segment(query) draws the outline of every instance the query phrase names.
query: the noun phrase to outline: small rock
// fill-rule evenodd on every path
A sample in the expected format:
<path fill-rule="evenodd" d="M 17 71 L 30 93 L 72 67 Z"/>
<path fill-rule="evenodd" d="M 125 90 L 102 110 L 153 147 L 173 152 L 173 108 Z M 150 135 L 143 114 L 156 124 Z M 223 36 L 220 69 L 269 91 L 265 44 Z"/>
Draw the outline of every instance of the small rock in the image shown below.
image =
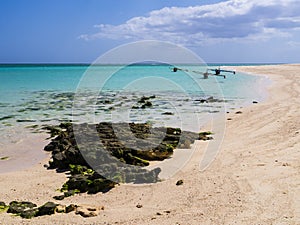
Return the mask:
<path fill-rule="evenodd" d="M 151 107 L 152 107 L 152 103 L 150 101 L 146 101 L 145 104 L 142 105 L 141 108 L 144 109 L 148 107 L 148 108 Z"/>
<path fill-rule="evenodd" d="M 76 214 L 78 214 L 82 216 L 83 217 L 93 217 L 97 216 L 100 212 L 100 210 L 104 210 L 104 209 L 103 205 L 102 207 L 98 207 L 84 206 L 78 206 L 76 209 Z"/>
<path fill-rule="evenodd" d="M 64 205 L 57 205 L 55 211 L 55 212 L 60 213 L 66 213 L 66 206 Z"/>
<path fill-rule="evenodd" d="M 242 114 L 242 111 L 238 111 L 234 114 Z"/>
<path fill-rule="evenodd" d="M 257 104 L 258 102 L 257 101 L 253 101 L 253 104 Z"/>
<path fill-rule="evenodd" d="M 143 206 L 141 204 L 137 204 L 136 207 L 138 208 L 142 208 Z"/>
<path fill-rule="evenodd" d="M 263 163 L 259 163 L 259 164 L 256 165 L 258 166 L 265 166 L 267 164 Z"/>
<path fill-rule="evenodd" d="M 70 204 L 70 205 L 66 207 L 66 213 L 69 213 L 76 210 L 77 208 L 77 206 L 73 204 Z"/>
<path fill-rule="evenodd" d="M 60 195 L 58 196 L 57 196 L 52 197 L 56 200 L 62 200 L 66 197 L 64 195 Z"/>
<path fill-rule="evenodd" d="M 177 187 L 178 186 L 183 184 L 183 180 L 178 180 L 176 183 Z"/>
<path fill-rule="evenodd" d="M 288 163 L 283 163 L 282 166 L 286 167 L 291 165 Z"/>
<path fill-rule="evenodd" d="M 157 212 L 156 215 L 163 215 L 159 212 Z"/>
<path fill-rule="evenodd" d="M 7 207 L 6 204 L 4 202 L 0 201 L 0 212 L 5 211 L 8 209 L 8 205 Z"/>
<path fill-rule="evenodd" d="M 166 112 L 162 113 L 162 115 L 174 115 L 174 113 L 170 112 Z"/>

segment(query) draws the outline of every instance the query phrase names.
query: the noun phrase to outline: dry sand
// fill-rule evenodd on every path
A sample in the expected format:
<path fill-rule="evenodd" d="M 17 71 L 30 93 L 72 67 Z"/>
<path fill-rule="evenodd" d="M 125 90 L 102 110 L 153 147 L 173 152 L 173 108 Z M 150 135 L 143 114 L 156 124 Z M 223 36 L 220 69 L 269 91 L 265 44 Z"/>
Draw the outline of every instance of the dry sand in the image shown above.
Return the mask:
<path fill-rule="evenodd" d="M 236 67 L 235 70 L 256 74 L 267 75 L 273 82 L 268 91 L 267 101 L 241 109 L 242 114 L 235 114 L 237 110 L 226 115 L 226 128 L 223 141 L 220 147 L 220 151 L 213 163 L 204 171 L 199 171 L 199 163 L 208 142 L 198 142 L 193 146 L 196 152 L 191 161 L 179 172 L 172 178 L 158 184 L 146 186 L 139 186 L 121 185 L 104 194 L 89 195 L 83 194 L 64 199 L 61 203 L 66 204 L 73 203 L 81 205 L 86 204 L 106 207 L 97 217 L 89 218 L 84 218 L 73 213 L 40 217 L 27 220 L 4 213 L 0 213 L 0 224 L 175 224 L 300 224 L 300 84 L 300 65 L 273 65 L 265 66 Z M 57 190 L 66 180 L 65 174 L 47 170 L 43 166 L 46 161 L 25 170 L 0 174 L 0 200 L 8 203 L 13 200 L 28 200 L 40 205 L 48 201 L 53 201 L 52 197 L 58 194 Z M 180 186 L 175 185 L 178 179 L 183 179 L 184 183 Z M 136 204 L 141 204 L 142 208 L 137 208 Z"/>

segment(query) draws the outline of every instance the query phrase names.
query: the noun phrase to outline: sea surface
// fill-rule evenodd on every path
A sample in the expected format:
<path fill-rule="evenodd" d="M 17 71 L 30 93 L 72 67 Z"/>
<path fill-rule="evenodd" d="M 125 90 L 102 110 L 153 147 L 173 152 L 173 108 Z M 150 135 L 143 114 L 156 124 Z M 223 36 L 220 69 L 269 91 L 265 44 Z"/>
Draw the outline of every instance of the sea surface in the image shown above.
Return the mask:
<path fill-rule="evenodd" d="M 206 121 L 213 116 L 225 113 L 253 103 L 262 101 L 266 96 L 265 88 L 269 81 L 261 76 L 252 76 L 239 73 L 235 74 L 225 73 L 226 78 L 213 76 L 203 79 L 202 73 L 211 68 L 219 68 L 217 64 L 205 66 L 181 65 L 179 71 L 173 73 L 171 65 L 150 65 L 146 64 L 125 66 L 119 65 L 98 65 L 94 66 L 84 65 L 0 65 L 0 136 L 6 137 L 17 129 L 23 128 L 28 129 L 37 128 L 47 124 L 56 124 L 69 121 L 80 122 L 98 122 L 102 121 L 121 122 L 146 122 L 151 123 L 155 126 L 173 126 L 188 130 L 199 131 Z M 6 140 L 1 139 L 2 146 Z"/>

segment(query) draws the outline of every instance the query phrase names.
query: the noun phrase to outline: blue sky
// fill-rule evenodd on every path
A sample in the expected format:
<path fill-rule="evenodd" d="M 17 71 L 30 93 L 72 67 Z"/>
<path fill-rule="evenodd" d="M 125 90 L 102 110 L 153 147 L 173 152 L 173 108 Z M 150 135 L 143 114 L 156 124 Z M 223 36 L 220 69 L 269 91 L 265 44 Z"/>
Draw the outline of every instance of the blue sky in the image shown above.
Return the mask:
<path fill-rule="evenodd" d="M 241 63 L 293 63 L 300 62 L 300 7 L 299 0 L 230 0 L 226 1 L 218 0 L 188 0 L 184 1 L 160 0 L 54 0 L 2 0 L 0 4 L 0 63 L 86 63 L 93 62 L 98 56 L 119 45 L 141 40 L 155 40 L 166 41 L 187 47 L 196 53 L 207 62 L 226 63 L 234 62 Z"/>

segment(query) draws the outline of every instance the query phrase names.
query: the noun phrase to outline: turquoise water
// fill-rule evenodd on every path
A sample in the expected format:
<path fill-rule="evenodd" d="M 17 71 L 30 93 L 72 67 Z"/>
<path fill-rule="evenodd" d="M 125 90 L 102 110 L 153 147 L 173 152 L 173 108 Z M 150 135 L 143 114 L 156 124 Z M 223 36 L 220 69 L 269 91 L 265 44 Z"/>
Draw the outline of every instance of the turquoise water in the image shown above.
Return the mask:
<path fill-rule="evenodd" d="M 95 122 L 106 120 L 110 121 L 151 122 L 157 125 L 170 125 L 174 124 L 180 126 L 185 123 L 182 118 L 191 118 L 186 124 L 193 124 L 193 117 L 198 117 L 203 123 L 206 117 L 212 114 L 220 113 L 237 108 L 244 105 L 250 104 L 254 101 L 260 101 L 265 97 L 261 87 L 266 84 L 266 79 L 262 77 L 251 76 L 243 74 L 227 74 L 226 78 L 211 76 L 207 79 L 203 79 L 203 76 L 196 73 L 188 73 L 180 71 L 173 73 L 168 65 L 134 65 L 125 67 L 104 65 L 90 68 L 86 65 L 0 65 L 0 127 L 2 131 L 17 124 L 22 126 L 48 124 L 57 124 L 63 121 L 90 122 L 91 114 Z M 150 101 L 153 106 L 143 108 L 139 100 L 144 96 L 153 97 Z M 185 69 L 203 72 L 208 68 L 193 66 L 181 66 Z M 208 98 L 208 102 L 200 102 Z"/>

